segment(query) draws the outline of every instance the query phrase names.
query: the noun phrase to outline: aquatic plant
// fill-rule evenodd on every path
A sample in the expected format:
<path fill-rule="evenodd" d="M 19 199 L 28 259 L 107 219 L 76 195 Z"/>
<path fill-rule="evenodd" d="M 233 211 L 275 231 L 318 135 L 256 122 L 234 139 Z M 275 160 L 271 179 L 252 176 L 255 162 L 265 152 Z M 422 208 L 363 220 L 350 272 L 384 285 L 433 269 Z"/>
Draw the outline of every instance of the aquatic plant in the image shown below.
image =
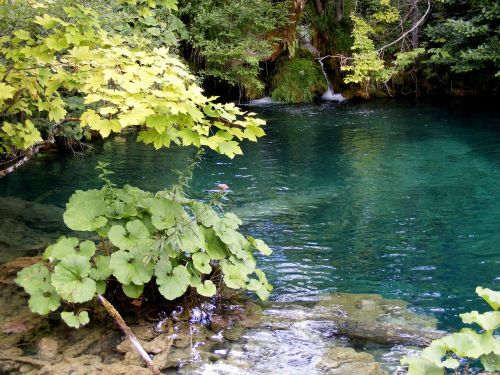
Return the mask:
<path fill-rule="evenodd" d="M 477 310 L 459 315 L 465 324 L 478 324 L 481 328 L 479 333 L 472 329 L 465 328 L 458 332 L 434 341 L 426 348 L 422 352 L 420 356 L 406 356 L 400 362 L 409 366 L 408 375 L 443 375 L 446 369 L 451 369 L 457 371 L 461 368 L 467 369 L 470 363 L 479 360 L 486 371 L 495 372 L 500 370 L 500 338 L 495 336 L 495 332 L 500 326 L 500 292 L 485 288 L 477 287 L 475 292 L 488 303 L 493 310 L 481 314 Z"/>
<path fill-rule="evenodd" d="M 133 299 L 139 298 L 146 287 L 155 287 L 166 300 L 174 300 L 182 296 L 191 288 L 201 296 L 213 297 L 222 284 L 229 288 L 253 291 L 263 300 L 267 299 L 272 288 L 263 272 L 256 267 L 255 250 L 265 255 L 271 254 L 271 249 L 261 240 L 243 235 L 237 230 L 242 223 L 235 214 L 222 212 L 218 203 L 221 197 L 226 194 L 227 186 L 221 186 L 219 191 L 212 194 L 208 203 L 187 198 L 182 189 L 186 176 L 182 175 L 179 183 L 167 190 L 152 193 L 128 185 L 118 188 L 111 182 L 106 164 L 102 163 L 98 166 L 103 184 L 102 189 L 78 190 L 69 198 L 64 215 L 65 224 L 72 230 L 94 232 L 99 236 L 100 242 L 63 236 L 55 243 L 46 248 L 41 261 L 19 272 L 16 281 L 30 295 L 29 306 L 33 312 L 45 315 L 63 306 L 62 318 L 69 326 L 77 328 L 89 322 L 87 303 L 106 291 L 106 286 L 111 279 L 116 279 L 121 285 L 124 294 Z"/>

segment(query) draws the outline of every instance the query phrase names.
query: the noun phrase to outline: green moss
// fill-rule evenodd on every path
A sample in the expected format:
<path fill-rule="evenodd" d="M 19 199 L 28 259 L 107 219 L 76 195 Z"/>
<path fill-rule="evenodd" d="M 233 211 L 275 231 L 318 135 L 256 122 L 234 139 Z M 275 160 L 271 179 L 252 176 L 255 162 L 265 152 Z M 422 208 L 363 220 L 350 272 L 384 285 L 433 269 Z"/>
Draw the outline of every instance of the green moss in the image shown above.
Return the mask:
<path fill-rule="evenodd" d="M 309 103 L 313 101 L 316 95 L 321 94 L 327 89 L 325 79 L 318 62 L 312 59 L 296 58 L 287 60 L 283 60 L 279 63 L 275 74 L 273 78 L 272 89 L 271 95 L 273 99 L 287 103 Z"/>

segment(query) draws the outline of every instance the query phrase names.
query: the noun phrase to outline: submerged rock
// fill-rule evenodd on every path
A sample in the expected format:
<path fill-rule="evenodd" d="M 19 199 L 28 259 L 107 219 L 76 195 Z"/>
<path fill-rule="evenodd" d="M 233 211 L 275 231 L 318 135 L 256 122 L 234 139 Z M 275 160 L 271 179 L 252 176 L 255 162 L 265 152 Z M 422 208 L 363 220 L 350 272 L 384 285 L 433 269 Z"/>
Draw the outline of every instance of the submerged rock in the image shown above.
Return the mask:
<path fill-rule="evenodd" d="M 350 375 L 356 374 L 371 375 L 385 375 L 387 374 L 375 360 L 373 356 L 367 353 L 357 352 L 354 349 L 345 347 L 334 347 L 329 349 L 325 352 L 321 361 L 316 366 L 321 374 Z"/>
<path fill-rule="evenodd" d="M 63 209 L 56 206 L 27 201 L 14 197 L 0 197 L 0 262 L 4 262 L 19 256 L 41 251 L 49 244 L 54 241 L 60 236 L 70 232 L 63 222 Z"/>
<path fill-rule="evenodd" d="M 405 301 L 386 299 L 379 295 L 370 294 L 335 293 L 318 301 L 312 306 L 302 306 L 298 304 L 274 304 L 267 312 L 269 319 L 268 326 L 284 329 L 292 322 L 301 321 L 310 321 L 321 322 L 321 329 L 325 335 L 358 339 L 388 345 L 400 344 L 418 346 L 428 345 L 432 340 L 442 337 L 445 333 L 437 330 L 437 319 L 417 314 L 409 310 Z"/>

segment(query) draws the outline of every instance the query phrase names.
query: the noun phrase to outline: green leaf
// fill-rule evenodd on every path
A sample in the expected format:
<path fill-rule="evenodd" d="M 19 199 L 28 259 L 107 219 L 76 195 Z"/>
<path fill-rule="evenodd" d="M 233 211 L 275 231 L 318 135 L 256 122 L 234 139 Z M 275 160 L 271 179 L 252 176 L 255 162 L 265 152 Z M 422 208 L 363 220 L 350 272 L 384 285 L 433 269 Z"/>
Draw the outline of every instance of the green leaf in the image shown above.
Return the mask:
<path fill-rule="evenodd" d="M 116 225 L 111 228 L 108 233 L 108 237 L 113 244 L 122 250 L 131 250 L 135 247 L 146 241 L 150 238 L 149 232 L 146 226 L 139 220 L 134 220 L 126 223 L 126 230 L 120 225 Z"/>
<path fill-rule="evenodd" d="M 181 251 L 189 253 L 194 253 L 200 250 L 205 244 L 203 234 L 199 227 L 196 223 L 192 222 L 187 226 L 183 227 L 182 231 L 179 237 L 179 247 Z"/>
<path fill-rule="evenodd" d="M 16 91 L 17 90 L 13 87 L 9 85 L 2 82 L 0 84 L 0 100 L 7 99 L 11 99 Z"/>
<path fill-rule="evenodd" d="M 265 242 L 259 239 L 254 239 L 253 237 L 247 236 L 247 238 L 252 245 L 253 246 L 260 252 L 264 255 L 267 256 L 268 256 L 272 254 L 272 251 L 266 243 L 265 245 Z"/>
<path fill-rule="evenodd" d="M 55 266 L 53 275 L 52 276 L 52 283 L 59 295 L 65 300 L 69 302 L 79 303 L 88 301 L 92 299 L 96 292 L 96 285 L 95 281 L 89 278 L 90 268 L 89 259 L 80 255 L 70 255 L 61 260 L 59 264 Z"/>
<path fill-rule="evenodd" d="M 190 274 L 186 267 L 181 265 L 177 265 L 173 270 L 171 275 L 161 276 L 163 277 L 157 277 L 156 281 L 159 287 L 159 291 L 165 298 L 169 300 L 173 300 L 183 295 L 187 289 L 190 283 Z"/>
<path fill-rule="evenodd" d="M 168 260 L 168 255 L 162 255 L 158 261 L 155 266 L 155 271 L 154 271 L 156 278 L 162 280 L 163 277 L 169 276 L 173 268 L 171 263 L 169 259 Z"/>
<path fill-rule="evenodd" d="M 487 372 L 495 373 L 496 372 L 500 372 L 500 354 L 491 353 L 486 355 L 482 355 L 480 358 L 481 363 L 483 364 L 484 368 Z"/>
<path fill-rule="evenodd" d="M 228 251 L 226 245 L 221 241 L 212 228 L 205 228 L 201 227 L 205 241 L 204 247 L 206 251 L 210 258 L 216 260 L 220 260 L 225 259 L 228 255 Z"/>
<path fill-rule="evenodd" d="M 96 268 L 92 268 L 90 272 L 90 277 L 94 279 L 95 280 L 105 280 L 112 274 L 112 270 L 109 266 L 110 261 L 110 257 L 108 256 L 102 256 L 100 255 L 93 258 L 94 266 Z"/>
<path fill-rule="evenodd" d="M 212 227 L 221 220 L 215 211 L 209 206 L 199 202 L 191 202 L 191 208 L 195 216 L 197 221 L 202 224 L 206 227 Z"/>
<path fill-rule="evenodd" d="M 18 272 L 15 281 L 18 285 L 24 288 L 27 293 L 31 295 L 40 294 L 53 290 L 51 283 L 51 277 L 50 273 L 48 269 L 44 264 L 40 263 L 35 264 L 24 268 Z"/>
<path fill-rule="evenodd" d="M 486 288 L 478 287 L 476 289 L 476 293 L 486 301 L 494 310 L 498 310 L 500 307 L 500 291 L 494 291 L 490 289 Z"/>
<path fill-rule="evenodd" d="M 96 281 L 96 293 L 101 295 L 105 293 L 107 284 L 106 281 L 101 280 L 97 280 L 99 281 Z"/>
<path fill-rule="evenodd" d="M 60 305 L 60 298 L 58 294 L 53 289 L 53 292 L 46 292 L 42 294 L 37 294 L 31 295 L 28 304 L 31 311 L 38 314 L 42 315 L 46 315 L 53 311 L 57 310 Z"/>
<path fill-rule="evenodd" d="M 130 298 L 135 298 L 133 299 L 139 298 L 143 291 L 144 287 L 144 285 L 137 285 L 132 284 L 128 285 L 122 285 L 122 289 L 126 296 Z"/>
<path fill-rule="evenodd" d="M 77 315 L 75 315 L 74 312 L 63 312 L 61 313 L 61 317 L 66 324 L 70 327 L 75 328 L 80 328 L 80 326 L 85 325 L 90 322 L 89 316 L 87 311 L 82 311 Z"/>
<path fill-rule="evenodd" d="M 72 237 L 68 238 L 63 236 L 63 237 L 59 238 L 56 243 L 47 247 L 43 255 L 43 260 L 51 259 L 55 259 L 60 260 L 67 256 L 72 255 L 77 253 L 75 249 L 79 242 L 78 238 Z"/>
<path fill-rule="evenodd" d="M 207 297 L 211 297 L 216 294 L 216 287 L 214 283 L 210 280 L 207 280 L 202 283 L 196 286 L 197 293 L 203 296 Z"/>
<path fill-rule="evenodd" d="M 223 278 L 224 282 L 229 288 L 236 289 L 244 288 L 248 280 L 248 272 L 243 268 L 237 265 L 235 265 L 227 261 L 222 261 L 221 266 L 224 276 Z"/>
<path fill-rule="evenodd" d="M 413 356 L 406 356 L 401 359 L 401 364 L 406 365 L 409 367 L 408 371 L 408 375 L 444 375 L 445 373 L 443 367 L 438 367 L 435 363 L 424 358 Z"/>
<path fill-rule="evenodd" d="M 485 330 L 490 331 L 495 329 L 500 326 L 500 311 L 491 311 L 481 314 L 477 311 L 471 311 L 473 312 L 460 314 L 460 317 L 464 323 L 469 324 L 473 324 L 475 323 L 479 325 Z"/>
<path fill-rule="evenodd" d="M 89 240 L 87 240 L 80 243 L 79 248 L 78 254 L 86 257 L 90 258 L 95 254 L 96 250 L 96 246 L 94 242 Z"/>
<path fill-rule="evenodd" d="M 158 230 L 162 230 L 170 228 L 174 226 L 177 222 L 181 222 L 186 219 L 187 216 L 184 210 L 180 204 L 174 201 L 167 199 L 160 199 L 157 198 L 149 200 L 149 209 L 151 213 L 151 219 L 152 223 Z"/>
<path fill-rule="evenodd" d="M 462 329 L 462 331 L 445 337 L 442 340 L 448 347 L 452 351 L 456 354 L 461 357 L 479 358 L 481 355 L 491 353 L 494 349 L 494 340 L 492 336 L 487 334 L 478 334 L 471 330 Z"/>
<path fill-rule="evenodd" d="M 211 259 L 209 255 L 205 253 L 199 252 L 192 254 L 192 258 L 194 267 L 200 272 L 205 274 L 209 274 L 212 270 L 212 268 L 210 264 Z"/>
<path fill-rule="evenodd" d="M 108 219 L 105 217 L 106 209 L 106 203 L 104 199 L 104 192 L 101 190 L 92 190 L 82 191 L 78 190 L 71 196 L 69 201 L 66 206 L 66 210 L 63 216 L 65 224 L 72 230 L 83 231 L 94 231 L 106 225 Z"/>
<path fill-rule="evenodd" d="M 110 267 L 114 275 L 120 283 L 127 285 L 131 284 L 140 285 L 149 282 L 153 274 L 154 265 L 150 262 L 145 265 L 142 258 L 138 259 L 128 252 L 120 250 L 111 255 L 110 263 Z"/>
<path fill-rule="evenodd" d="M 44 28 L 48 30 L 54 28 L 57 24 L 59 19 L 56 18 L 47 14 L 42 15 L 44 16 L 36 16 L 34 22 L 40 25 Z"/>

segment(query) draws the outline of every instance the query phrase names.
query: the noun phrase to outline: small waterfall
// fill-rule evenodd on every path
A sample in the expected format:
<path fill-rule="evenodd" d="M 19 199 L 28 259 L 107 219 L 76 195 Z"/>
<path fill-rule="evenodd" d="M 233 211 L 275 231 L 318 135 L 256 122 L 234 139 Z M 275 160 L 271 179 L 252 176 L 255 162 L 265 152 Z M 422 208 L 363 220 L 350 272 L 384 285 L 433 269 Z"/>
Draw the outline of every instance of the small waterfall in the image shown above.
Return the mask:
<path fill-rule="evenodd" d="M 324 68 L 323 59 L 328 56 L 324 56 L 326 57 L 316 59 L 318 60 L 325 78 L 327 85 L 327 91 L 322 95 L 321 99 L 325 101 L 338 101 L 340 102 L 345 100 L 345 97 L 341 94 L 337 94 L 335 93 L 331 84 L 329 80 L 326 72 Z"/>
<path fill-rule="evenodd" d="M 275 104 L 280 104 L 280 102 L 275 100 L 268 96 L 262 98 L 249 101 L 247 104 L 251 106 L 261 106 Z"/>

